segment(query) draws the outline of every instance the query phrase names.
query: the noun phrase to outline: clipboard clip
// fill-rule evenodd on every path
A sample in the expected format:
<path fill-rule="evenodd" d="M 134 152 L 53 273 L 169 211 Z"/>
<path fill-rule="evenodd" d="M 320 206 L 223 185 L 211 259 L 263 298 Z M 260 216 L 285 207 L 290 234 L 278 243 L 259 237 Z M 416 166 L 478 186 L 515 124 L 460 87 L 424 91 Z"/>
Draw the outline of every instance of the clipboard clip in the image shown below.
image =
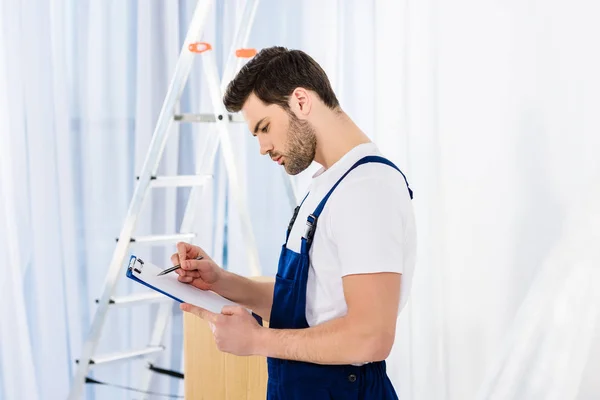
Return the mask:
<path fill-rule="evenodd" d="M 128 270 L 132 270 L 138 274 L 142 272 L 141 270 L 142 270 L 144 263 L 141 259 L 135 256 L 132 256 L 129 263 Z"/>

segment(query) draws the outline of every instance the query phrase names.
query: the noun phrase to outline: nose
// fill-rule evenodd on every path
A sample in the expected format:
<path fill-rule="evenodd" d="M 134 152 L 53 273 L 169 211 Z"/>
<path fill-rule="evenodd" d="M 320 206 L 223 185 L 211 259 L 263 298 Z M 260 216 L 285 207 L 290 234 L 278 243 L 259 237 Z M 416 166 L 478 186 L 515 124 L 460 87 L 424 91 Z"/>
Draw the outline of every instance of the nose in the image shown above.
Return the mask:
<path fill-rule="evenodd" d="M 259 136 L 259 141 L 260 151 L 261 155 L 265 155 L 269 152 L 273 150 L 273 148 L 272 144 L 263 139 Z"/>

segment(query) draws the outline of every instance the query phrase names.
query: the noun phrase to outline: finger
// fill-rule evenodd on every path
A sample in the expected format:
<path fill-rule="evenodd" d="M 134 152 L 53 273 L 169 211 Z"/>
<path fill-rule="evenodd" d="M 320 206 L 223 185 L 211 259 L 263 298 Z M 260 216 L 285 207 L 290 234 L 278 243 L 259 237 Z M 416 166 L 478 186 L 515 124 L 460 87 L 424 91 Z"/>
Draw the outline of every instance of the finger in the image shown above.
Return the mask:
<path fill-rule="evenodd" d="M 178 279 L 181 282 L 185 283 L 189 283 L 193 282 L 194 278 L 189 276 L 179 276 Z"/>
<path fill-rule="evenodd" d="M 207 321 L 212 323 L 216 322 L 217 314 L 211 312 L 205 309 L 186 303 L 181 303 L 180 308 L 185 312 L 189 312 Z"/>
<path fill-rule="evenodd" d="M 206 260 L 199 260 L 190 259 L 183 261 L 181 264 L 181 268 L 185 270 L 186 271 L 191 271 L 202 270 L 203 265 L 205 268 L 206 264 Z"/>
<path fill-rule="evenodd" d="M 221 311 L 222 314 L 227 315 L 242 315 L 243 310 L 241 307 L 237 306 L 224 306 Z"/>
<path fill-rule="evenodd" d="M 199 278 L 200 276 L 200 272 L 195 270 L 191 270 L 187 271 L 181 268 L 180 269 L 176 269 L 174 272 L 181 276 L 187 276 L 195 278 Z"/>
<path fill-rule="evenodd" d="M 173 265 L 173 266 L 178 265 L 179 265 L 179 257 L 178 253 L 174 253 L 171 257 L 170 259 Z"/>
<path fill-rule="evenodd" d="M 179 264 L 182 265 L 187 258 L 187 243 L 183 242 L 179 242 L 178 244 L 177 242 L 177 251 L 179 258 Z"/>
<path fill-rule="evenodd" d="M 177 275 L 179 275 L 183 277 L 190 277 L 195 279 L 201 277 L 201 273 L 200 272 L 195 270 L 189 271 L 179 269 L 175 271 L 179 274 Z"/>

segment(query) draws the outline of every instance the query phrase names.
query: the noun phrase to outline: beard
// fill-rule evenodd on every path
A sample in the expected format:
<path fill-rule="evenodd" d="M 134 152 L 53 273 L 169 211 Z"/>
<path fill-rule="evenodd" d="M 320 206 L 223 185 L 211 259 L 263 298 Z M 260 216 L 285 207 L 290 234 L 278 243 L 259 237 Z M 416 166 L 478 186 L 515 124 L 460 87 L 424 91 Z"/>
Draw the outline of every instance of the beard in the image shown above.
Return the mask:
<path fill-rule="evenodd" d="M 314 127 L 307 121 L 301 121 L 290 111 L 289 113 L 290 117 L 286 150 L 284 168 L 289 175 L 295 175 L 307 169 L 311 164 L 315 157 L 316 151 L 317 140 Z"/>

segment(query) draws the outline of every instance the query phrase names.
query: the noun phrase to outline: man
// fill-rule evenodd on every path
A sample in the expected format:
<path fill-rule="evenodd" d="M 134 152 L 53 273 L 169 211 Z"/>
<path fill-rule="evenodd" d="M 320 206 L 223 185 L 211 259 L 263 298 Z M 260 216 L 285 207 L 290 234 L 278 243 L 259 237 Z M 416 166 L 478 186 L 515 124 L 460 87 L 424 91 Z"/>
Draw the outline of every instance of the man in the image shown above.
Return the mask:
<path fill-rule="evenodd" d="M 275 47 L 264 49 L 246 64 L 227 88 L 223 103 L 229 112 L 242 112 L 250 131 L 259 141 L 261 154 L 268 155 L 291 175 L 299 174 L 314 161 L 323 167 L 314 176 L 307 196 L 296 210 L 287 232 L 274 283 L 256 282 L 224 270 L 217 266 L 201 248 L 184 243 L 179 243 L 171 262 L 182 265 L 178 279 L 202 289 L 210 289 L 243 306 L 270 323 L 267 329 L 242 307 L 225 307 L 219 315 L 185 303 L 180 308 L 209 321 L 219 350 L 238 355 L 263 355 L 268 359 L 268 399 L 278 400 L 309 399 L 398 399 L 386 372 L 385 363 L 394 342 L 397 317 L 408 298 L 415 261 L 416 243 L 415 224 L 411 201 L 412 193 L 403 174 L 380 154 L 379 150 L 342 110 L 324 71 L 311 57 L 300 51 Z M 200 254 L 205 259 L 193 260 Z"/>

